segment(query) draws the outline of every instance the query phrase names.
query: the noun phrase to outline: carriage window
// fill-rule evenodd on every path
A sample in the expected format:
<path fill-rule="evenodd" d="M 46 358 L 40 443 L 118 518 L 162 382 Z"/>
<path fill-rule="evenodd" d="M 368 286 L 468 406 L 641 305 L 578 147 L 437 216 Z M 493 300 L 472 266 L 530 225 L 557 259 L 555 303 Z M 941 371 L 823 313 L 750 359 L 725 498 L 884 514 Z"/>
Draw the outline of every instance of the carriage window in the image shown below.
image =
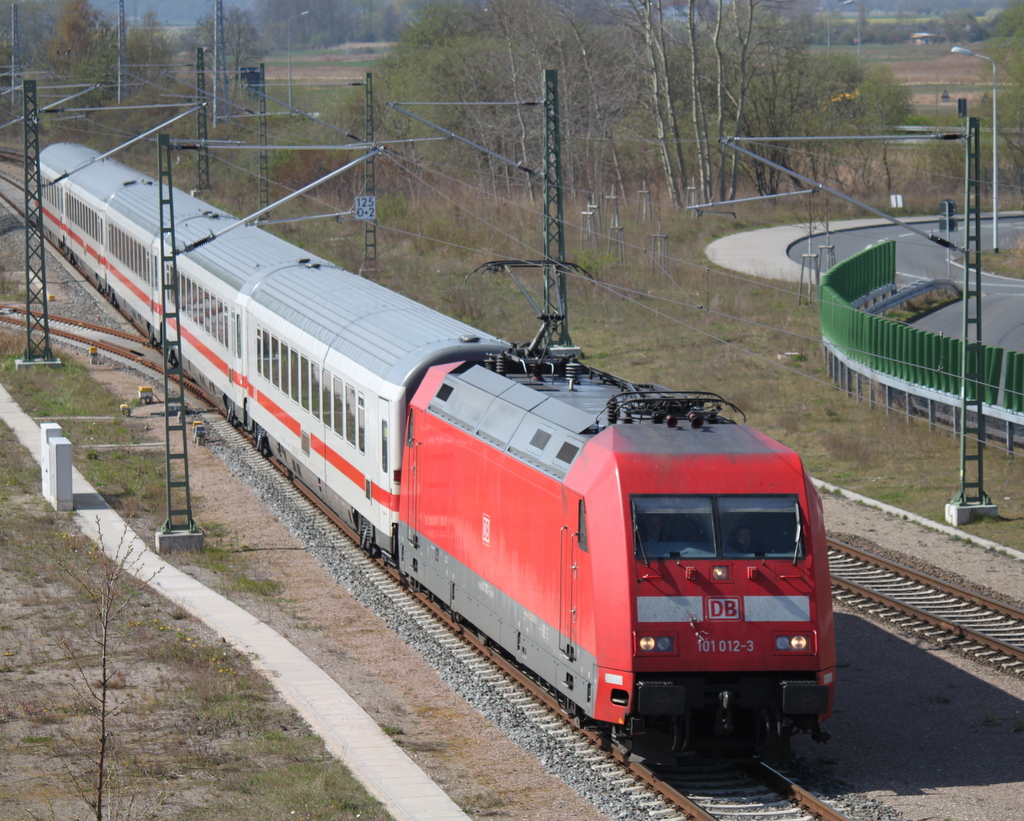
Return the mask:
<path fill-rule="evenodd" d="M 301 356 L 299 370 L 299 403 L 306 411 L 310 410 L 309 370 L 309 359 L 305 356 Z"/>
<path fill-rule="evenodd" d="M 332 411 L 331 398 L 331 391 L 332 379 L 331 375 L 328 371 L 324 370 L 322 374 L 321 386 L 322 396 L 321 414 L 324 424 L 330 426 L 332 421 L 331 416 Z"/>
<path fill-rule="evenodd" d="M 350 385 L 345 385 L 345 409 L 346 439 L 351 445 L 355 446 L 356 442 L 355 405 L 355 389 Z"/>
<path fill-rule="evenodd" d="M 332 429 L 340 436 L 344 436 L 344 386 L 341 380 L 333 378 L 333 420 Z"/>
<path fill-rule="evenodd" d="M 281 367 L 280 350 L 280 345 L 279 340 L 275 337 L 271 337 L 271 382 L 279 389 L 281 385 L 280 376 Z"/>
<path fill-rule="evenodd" d="M 358 448 L 361 453 L 365 453 L 365 446 L 366 442 L 365 431 L 365 403 L 363 395 L 359 393 L 358 400 Z"/>
<path fill-rule="evenodd" d="M 389 443 L 388 428 L 388 421 L 385 419 L 381 421 L 381 457 L 382 473 L 387 476 L 389 469 L 388 447 Z"/>
<path fill-rule="evenodd" d="M 289 394 L 292 400 L 299 402 L 300 398 L 299 386 L 302 379 L 300 375 L 299 358 L 299 353 L 295 350 L 291 348 L 289 360 L 290 371 Z"/>
<path fill-rule="evenodd" d="M 311 412 L 319 421 L 320 417 L 320 401 L 321 397 L 320 378 L 320 369 L 315 363 L 311 363 L 310 374 L 310 400 L 311 404 L 310 409 Z"/>

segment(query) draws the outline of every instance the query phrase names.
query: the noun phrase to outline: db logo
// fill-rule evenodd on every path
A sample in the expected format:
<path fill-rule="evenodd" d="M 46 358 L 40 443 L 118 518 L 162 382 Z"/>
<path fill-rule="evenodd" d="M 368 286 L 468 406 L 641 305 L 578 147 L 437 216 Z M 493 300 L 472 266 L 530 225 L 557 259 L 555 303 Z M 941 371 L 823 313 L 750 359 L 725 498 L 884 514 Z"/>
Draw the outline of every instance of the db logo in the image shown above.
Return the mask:
<path fill-rule="evenodd" d="M 740 607 L 738 598 L 706 598 L 707 619 L 712 620 L 740 620 Z"/>

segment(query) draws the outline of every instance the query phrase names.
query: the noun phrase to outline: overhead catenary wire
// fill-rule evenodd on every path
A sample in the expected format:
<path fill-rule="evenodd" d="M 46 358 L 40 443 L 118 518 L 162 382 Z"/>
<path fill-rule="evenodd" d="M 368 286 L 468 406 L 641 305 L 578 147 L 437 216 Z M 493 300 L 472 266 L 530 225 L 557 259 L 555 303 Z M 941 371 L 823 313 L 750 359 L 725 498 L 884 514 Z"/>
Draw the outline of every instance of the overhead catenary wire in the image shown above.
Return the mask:
<path fill-rule="evenodd" d="M 683 306 L 690 308 L 699 308 L 703 309 L 704 306 L 701 306 L 693 302 L 688 303 L 677 303 Z M 728 272 L 716 271 L 716 274 L 730 276 L 735 276 L 740 279 L 745 279 L 747 278 L 737 275 L 733 275 Z M 779 332 L 786 334 L 791 335 L 801 336 L 785 329 L 773 329 Z M 677 262 L 688 265 L 692 265 L 695 267 L 705 267 L 703 266 L 697 266 L 696 264 L 687 262 L 682 260 L 677 260 Z M 800 373 L 803 375 L 800 371 L 794 369 L 788 368 L 786 370 L 792 370 L 796 373 Z M 739 317 L 731 317 L 739 321 L 743 321 L 743 318 Z M 758 285 L 764 285 L 760 281 L 758 281 Z M 746 350 L 739 346 L 735 346 L 742 350 Z M 927 236 L 922 234 L 925 239 L 929 239 Z M 720 314 L 727 317 L 731 315 L 725 314 Z M 757 280 L 746 280 L 751 282 L 755 282 Z M 750 353 L 754 355 L 758 355 L 751 351 Z M 423 237 L 422 233 L 419 235 L 422 239 Z M 810 340 L 816 342 L 820 340 L 818 340 Z M 767 360 L 769 358 L 761 356 Z M 818 380 L 823 382 L 824 385 L 824 380 Z M 788 290 L 786 289 L 778 289 L 781 290 Z M 716 337 L 711 336 L 712 339 Z M 806 337 L 801 337 L 804 338 L 811 339 Z M 768 286 L 771 287 L 776 287 L 774 286 Z M 687 323 L 682 323 L 685 325 Z M 625 199 L 628 201 L 628 198 Z M 501 199 L 500 197 L 497 199 Z M 644 297 L 640 297 L 641 299 Z"/>

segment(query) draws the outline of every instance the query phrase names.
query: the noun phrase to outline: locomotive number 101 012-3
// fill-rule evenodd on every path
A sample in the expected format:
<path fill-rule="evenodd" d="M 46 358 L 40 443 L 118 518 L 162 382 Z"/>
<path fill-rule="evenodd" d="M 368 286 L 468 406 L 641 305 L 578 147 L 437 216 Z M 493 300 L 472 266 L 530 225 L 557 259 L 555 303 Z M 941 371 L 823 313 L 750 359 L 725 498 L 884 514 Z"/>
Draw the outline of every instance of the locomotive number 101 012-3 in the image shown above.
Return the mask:
<path fill-rule="evenodd" d="M 698 652 L 754 652 L 754 642 L 751 640 L 730 640 L 722 639 L 718 640 L 698 638 L 697 645 Z"/>

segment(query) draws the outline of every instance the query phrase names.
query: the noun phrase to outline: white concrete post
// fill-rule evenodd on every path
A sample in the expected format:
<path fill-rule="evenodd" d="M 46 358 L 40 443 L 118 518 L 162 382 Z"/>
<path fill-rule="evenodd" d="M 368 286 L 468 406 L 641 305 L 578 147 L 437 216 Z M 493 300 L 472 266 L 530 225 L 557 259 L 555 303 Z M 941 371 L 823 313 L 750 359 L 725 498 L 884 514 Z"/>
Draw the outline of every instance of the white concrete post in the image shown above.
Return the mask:
<path fill-rule="evenodd" d="M 51 462 L 50 458 L 51 452 L 50 444 L 53 439 L 63 436 L 61 426 L 55 423 L 41 423 L 40 428 L 40 454 L 41 476 L 41 492 L 45 499 L 53 504 L 53 496 L 51 486 Z"/>
<path fill-rule="evenodd" d="M 57 511 L 68 511 L 73 510 L 72 470 L 72 443 L 65 437 L 60 436 L 50 440 L 50 484 L 52 492 L 51 503 Z"/>

